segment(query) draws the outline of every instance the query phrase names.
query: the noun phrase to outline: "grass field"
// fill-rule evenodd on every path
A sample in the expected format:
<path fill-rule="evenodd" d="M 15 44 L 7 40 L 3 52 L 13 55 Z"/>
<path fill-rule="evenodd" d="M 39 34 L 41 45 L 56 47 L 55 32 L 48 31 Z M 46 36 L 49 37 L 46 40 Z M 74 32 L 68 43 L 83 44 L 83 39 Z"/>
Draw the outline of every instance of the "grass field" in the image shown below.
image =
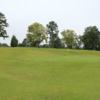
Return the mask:
<path fill-rule="evenodd" d="M 26 48 L 0 48 L 0 100 L 100 100 L 100 52 L 92 51 L 80 51 L 76 50 L 58 49 L 46 49 Z"/>

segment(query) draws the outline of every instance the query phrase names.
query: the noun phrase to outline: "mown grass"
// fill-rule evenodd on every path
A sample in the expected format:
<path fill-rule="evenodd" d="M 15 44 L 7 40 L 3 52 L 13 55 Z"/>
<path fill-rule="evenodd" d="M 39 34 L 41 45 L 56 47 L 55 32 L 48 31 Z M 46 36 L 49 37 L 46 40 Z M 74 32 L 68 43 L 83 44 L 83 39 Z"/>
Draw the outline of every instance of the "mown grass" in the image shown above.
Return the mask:
<path fill-rule="evenodd" d="M 100 52 L 94 51 L 84 51 L 61 49 L 48 49 L 28 48 L 0 48 L 0 100 L 100 100 Z"/>

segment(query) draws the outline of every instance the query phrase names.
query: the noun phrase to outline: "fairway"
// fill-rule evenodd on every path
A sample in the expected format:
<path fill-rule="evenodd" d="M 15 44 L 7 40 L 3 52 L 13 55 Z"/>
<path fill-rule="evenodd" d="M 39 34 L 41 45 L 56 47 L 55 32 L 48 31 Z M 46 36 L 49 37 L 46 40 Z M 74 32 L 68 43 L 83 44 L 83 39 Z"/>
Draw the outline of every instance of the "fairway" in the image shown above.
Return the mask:
<path fill-rule="evenodd" d="M 86 51 L 82 50 L 78 51 L 78 50 L 59 49 L 55 49 L 29 48 L 0 48 L 0 100 L 100 100 L 100 52 L 94 51 Z"/>

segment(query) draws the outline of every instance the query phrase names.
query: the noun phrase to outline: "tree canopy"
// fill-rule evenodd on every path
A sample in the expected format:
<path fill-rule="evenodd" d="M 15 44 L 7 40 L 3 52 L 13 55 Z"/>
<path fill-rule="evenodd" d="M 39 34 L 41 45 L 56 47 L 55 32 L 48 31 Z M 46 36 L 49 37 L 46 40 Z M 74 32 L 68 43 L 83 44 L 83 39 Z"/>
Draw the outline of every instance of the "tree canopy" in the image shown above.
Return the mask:
<path fill-rule="evenodd" d="M 36 22 L 32 24 L 28 27 L 28 31 L 27 38 L 30 43 L 30 45 L 35 47 L 39 47 L 39 44 L 44 40 L 46 40 L 46 32 L 45 27 L 41 24 Z"/>
<path fill-rule="evenodd" d="M 70 49 L 74 47 L 76 43 L 76 35 L 74 31 L 72 30 L 68 30 L 70 29 L 66 30 L 65 30 L 62 32 L 61 33 L 63 37 L 63 39 L 62 39 L 66 45 L 68 49 L 69 47 Z"/>
<path fill-rule="evenodd" d="M 18 45 L 18 41 L 15 35 L 13 35 L 11 39 L 11 47 L 17 47 Z"/>
<path fill-rule="evenodd" d="M 94 50 L 96 50 L 100 48 L 100 32 L 96 26 L 90 26 L 86 28 L 84 33 L 82 37 L 82 39 L 84 46 L 85 49 Z"/>
<path fill-rule="evenodd" d="M 96 50 L 100 50 L 100 32 L 97 26 L 92 26 L 86 27 L 85 31 L 84 31 L 83 35 L 77 35 L 74 30 L 66 29 L 64 31 L 60 32 L 59 31 L 57 23 L 54 21 L 50 21 L 46 26 L 45 28 L 42 24 L 41 24 L 37 22 L 34 23 L 28 26 L 28 29 L 25 39 L 22 41 L 23 42 L 18 44 L 18 41 L 15 35 L 12 36 L 11 41 L 11 46 L 14 47 L 18 46 L 25 47 L 42 47 L 59 48 L 66 47 L 71 49 L 75 48 L 78 49 L 83 48 L 81 49 Z M 6 29 L 8 26 L 7 20 L 4 14 L 0 12 L 0 37 L 6 38 L 8 37 Z M 59 36 L 62 35 L 62 38 Z"/>
<path fill-rule="evenodd" d="M 5 37 L 9 37 L 7 36 L 6 27 L 8 27 L 8 24 L 6 18 L 4 14 L 0 12 L 0 37 L 7 38 Z"/>
<path fill-rule="evenodd" d="M 55 48 L 60 46 L 56 44 L 58 40 L 60 43 L 58 35 L 59 32 L 57 23 L 53 21 L 50 21 L 47 25 L 47 33 L 48 33 L 50 38 L 49 39 L 49 44 L 51 48 Z"/>

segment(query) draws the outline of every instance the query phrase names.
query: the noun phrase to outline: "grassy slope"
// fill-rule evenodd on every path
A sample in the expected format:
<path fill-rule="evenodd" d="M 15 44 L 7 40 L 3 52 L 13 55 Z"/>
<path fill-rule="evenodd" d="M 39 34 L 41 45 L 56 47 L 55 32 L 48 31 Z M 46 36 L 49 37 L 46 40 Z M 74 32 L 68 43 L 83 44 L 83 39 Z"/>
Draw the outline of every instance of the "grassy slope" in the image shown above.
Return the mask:
<path fill-rule="evenodd" d="M 0 100 L 100 100 L 100 52 L 90 51 L 84 51 L 57 49 L 43 49 L 23 48 L 0 48 Z"/>

